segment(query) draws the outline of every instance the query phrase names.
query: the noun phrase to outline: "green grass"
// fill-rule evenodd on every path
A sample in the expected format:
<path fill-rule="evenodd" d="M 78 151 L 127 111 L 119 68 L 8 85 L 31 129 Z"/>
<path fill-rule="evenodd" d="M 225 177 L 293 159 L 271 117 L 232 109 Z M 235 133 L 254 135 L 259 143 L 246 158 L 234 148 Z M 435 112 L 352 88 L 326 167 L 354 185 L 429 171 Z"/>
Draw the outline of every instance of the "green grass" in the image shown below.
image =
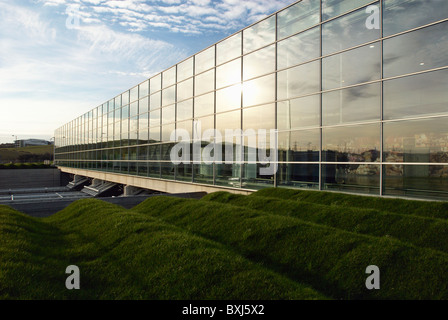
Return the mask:
<path fill-rule="evenodd" d="M 0 206 L 0 298 L 5 299 L 325 299 L 325 296 L 312 289 L 250 261 L 221 244 L 193 235 L 186 231 L 148 216 L 97 200 L 88 199 L 76 202 L 64 210 L 48 218 L 42 219 L 31 218 L 4 206 Z M 75 264 L 81 269 L 81 290 L 68 291 L 65 287 L 65 267 Z"/>
<path fill-rule="evenodd" d="M 150 198 L 131 210 L 93 199 L 77 201 L 64 210 L 48 218 L 32 218 L 5 206 L 0 206 L 0 298 L 7 299 L 340 299 L 448 299 L 448 261 L 446 203 L 398 200 L 281 189 L 265 189 L 248 196 L 233 195 L 223 192 L 208 195 L 200 200 L 158 196 Z M 81 270 L 81 290 L 68 291 L 65 287 L 65 267 L 76 264 Z M 366 268 L 370 265 L 377 265 L 381 272 L 381 290 L 366 290 Z"/>
<path fill-rule="evenodd" d="M 306 221 L 341 229 L 352 232 L 380 237 L 391 237 L 420 247 L 438 250 L 448 253 L 448 221 L 444 219 L 437 219 L 408 214 L 392 213 L 374 209 L 321 204 L 304 201 L 286 200 L 279 198 L 264 197 L 256 193 L 249 196 L 231 194 L 226 192 L 217 192 L 206 196 L 202 200 L 222 203 L 259 210 L 268 213 L 294 217 Z"/>
<path fill-rule="evenodd" d="M 376 237 L 359 234 L 316 224 L 290 217 L 265 213 L 261 211 L 214 202 L 159 197 L 149 199 L 134 209 L 180 227 L 200 236 L 222 243 L 233 248 L 242 255 L 255 262 L 265 264 L 275 271 L 282 273 L 299 282 L 308 284 L 320 291 L 335 298 L 351 299 L 448 299 L 448 255 L 434 250 L 419 248 L 388 237 Z M 377 265 L 381 271 L 381 290 L 368 291 L 365 287 L 365 268 L 370 265 Z"/>

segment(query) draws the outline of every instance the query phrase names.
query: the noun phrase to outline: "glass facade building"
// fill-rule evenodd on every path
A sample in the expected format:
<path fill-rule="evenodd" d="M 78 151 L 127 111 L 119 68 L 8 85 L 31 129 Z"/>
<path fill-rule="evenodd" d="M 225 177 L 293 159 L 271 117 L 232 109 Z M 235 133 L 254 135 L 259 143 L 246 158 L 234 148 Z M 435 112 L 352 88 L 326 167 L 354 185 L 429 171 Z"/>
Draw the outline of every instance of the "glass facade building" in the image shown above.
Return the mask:
<path fill-rule="evenodd" d="M 115 97 L 56 130 L 55 135 L 56 150 L 55 161 L 60 168 L 74 168 L 205 185 L 254 190 L 265 187 L 300 188 L 423 198 L 448 199 L 448 0 L 302 0 L 230 36 Z M 211 128 L 223 132 L 227 129 L 277 130 L 277 172 L 269 176 L 261 176 L 258 169 L 267 165 L 257 159 L 253 162 L 247 136 L 239 142 L 232 141 L 235 150 L 233 160 L 220 163 L 193 162 L 174 165 L 169 155 L 175 144 L 169 137 L 174 130 L 183 129 L 191 134 L 190 147 L 198 143 L 193 134 L 199 121 L 202 132 Z M 203 149 L 211 140 L 198 140 Z M 274 142 L 267 140 L 266 149 Z"/>

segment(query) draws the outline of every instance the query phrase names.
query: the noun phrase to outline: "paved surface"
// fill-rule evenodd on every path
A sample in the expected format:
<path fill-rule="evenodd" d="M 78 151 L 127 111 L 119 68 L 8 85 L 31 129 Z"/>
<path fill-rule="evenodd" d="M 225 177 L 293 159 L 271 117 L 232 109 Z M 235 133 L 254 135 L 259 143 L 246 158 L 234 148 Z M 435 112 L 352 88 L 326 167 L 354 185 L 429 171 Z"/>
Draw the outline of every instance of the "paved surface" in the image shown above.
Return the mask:
<path fill-rule="evenodd" d="M 18 194 L 14 195 L 14 200 L 11 200 L 11 195 L 0 195 L 0 204 L 7 205 L 17 210 L 34 217 L 47 217 L 65 208 L 72 203 L 77 200 L 91 197 L 81 192 L 77 192 L 65 191 L 67 192 L 39 193 Z M 150 197 L 156 196 L 162 194 L 151 194 L 153 195 L 121 197 L 101 198 L 95 198 L 107 202 L 123 206 L 124 208 L 129 209 L 137 205 Z M 162 195 L 168 196 L 186 198 L 193 198 L 200 199 L 207 193 L 203 192 L 199 192 L 197 193 L 165 194 Z"/>

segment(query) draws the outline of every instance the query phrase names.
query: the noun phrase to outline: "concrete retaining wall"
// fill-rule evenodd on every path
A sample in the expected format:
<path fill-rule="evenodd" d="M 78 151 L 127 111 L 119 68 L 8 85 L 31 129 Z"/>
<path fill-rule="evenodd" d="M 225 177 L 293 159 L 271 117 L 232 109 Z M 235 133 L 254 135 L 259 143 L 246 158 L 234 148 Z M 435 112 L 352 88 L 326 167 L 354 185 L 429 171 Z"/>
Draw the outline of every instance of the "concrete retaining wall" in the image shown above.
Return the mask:
<path fill-rule="evenodd" d="M 0 172 L 0 189 L 10 189 L 29 188 L 52 187 L 57 187 L 62 186 L 66 179 L 65 180 L 59 169 L 3 169 Z"/>

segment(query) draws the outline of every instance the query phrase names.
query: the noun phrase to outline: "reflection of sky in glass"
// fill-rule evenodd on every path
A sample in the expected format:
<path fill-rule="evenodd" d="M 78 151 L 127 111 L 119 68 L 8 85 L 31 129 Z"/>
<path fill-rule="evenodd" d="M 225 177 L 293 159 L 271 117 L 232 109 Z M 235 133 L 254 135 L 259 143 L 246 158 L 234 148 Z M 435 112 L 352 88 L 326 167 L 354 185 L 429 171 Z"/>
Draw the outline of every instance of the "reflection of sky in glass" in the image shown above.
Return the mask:
<path fill-rule="evenodd" d="M 165 88 L 174 84 L 175 84 L 176 80 L 176 70 L 174 66 L 166 71 L 165 70 L 162 74 L 162 84 L 163 88 Z"/>
<path fill-rule="evenodd" d="M 244 56 L 243 65 L 243 80 L 246 80 L 252 78 L 275 71 L 275 47 L 276 46 L 272 45 L 268 47 L 255 52 L 248 55 Z"/>
<path fill-rule="evenodd" d="M 320 17 L 319 10 L 320 12 L 320 6 L 319 1 L 311 0 L 304 0 L 278 13 L 278 39 L 282 39 L 286 37 L 304 30 L 318 23 L 319 23 Z"/>
<path fill-rule="evenodd" d="M 275 41 L 275 16 L 274 16 L 262 21 L 243 31 L 243 50 L 245 54 L 249 52 L 257 49 L 269 44 Z"/>
<path fill-rule="evenodd" d="M 216 91 L 216 111 L 221 112 L 241 107 L 241 95 L 242 85 L 238 84 L 221 90 Z"/>
<path fill-rule="evenodd" d="M 366 26 L 366 20 L 371 14 L 366 12 L 364 8 L 324 24 L 322 30 L 322 44 L 323 56 L 334 52 L 339 51 L 367 42 L 380 38 L 380 30 L 374 29 L 368 29 Z"/>
<path fill-rule="evenodd" d="M 384 83 L 384 87 L 383 91 L 384 97 L 384 119 L 388 120 L 393 119 L 410 117 L 420 115 L 431 115 L 444 113 L 448 113 L 448 69 L 386 81 Z"/>
<path fill-rule="evenodd" d="M 436 25 L 388 39 L 384 40 L 384 76 L 385 78 L 444 66 L 448 64 L 448 57 L 446 53 L 448 50 L 448 22 L 444 22 Z"/>
<path fill-rule="evenodd" d="M 195 95 L 198 95 L 214 90 L 215 74 L 214 68 L 213 70 L 208 71 L 199 75 L 195 77 Z"/>
<path fill-rule="evenodd" d="M 211 114 L 215 113 L 214 112 L 214 93 L 211 93 L 197 97 L 195 97 L 194 102 L 194 113 L 195 117 L 199 117 Z"/>
<path fill-rule="evenodd" d="M 263 77 L 243 83 L 243 106 L 248 106 L 260 104 L 275 101 L 275 75 L 269 75 L 264 77 Z"/>
<path fill-rule="evenodd" d="M 277 91 L 278 99 L 280 100 L 307 94 L 319 92 L 320 90 L 320 61 L 317 61 L 309 63 L 300 66 L 285 70 L 278 73 L 277 84 L 278 88 Z"/>
<path fill-rule="evenodd" d="M 217 89 L 230 85 L 241 82 L 241 59 L 237 59 L 221 66 L 216 68 L 216 85 Z"/>
<path fill-rule="evenodd" d="M 322 11 L 323 21 L 324 21 L 349 11 L 367 4 L 371 2 L 371 0 L 322 0 Z"/>
<path fill-rule="evenodd" d="M 387 1 L 383 1 L 384 12 L 383 17 L 384 36 L 388 36 L 424 25 L 447 18 L 448 16 L 448 1 L 444 0 L 389 0 Z"/>
<path fill-rule="evenodd" d="M 214 67 L 215 59 L 215 47 L 213 46 L 196 55 L 195 56 L 195 74 L 197 74 Z"/>
<path fill-rule="evenodd" d="M 241 32 L 238 33 L 223 41 L 218 44 L 217 45 L 217 65 L 224 63 L 234 58 L 238 57 L 242 54 L 241 45 Z"/>
<path fill-rule="evenodd" d="M 323 73 L 323 90 L 328 90 L 341 87 L 358 84 L 380 79 L 381 73 L 381 65 L 380 46 L 378 42 L 373 44 L 352 50 L 336 55 L 324 58 L 322 63 Z"/>
<path fill-rule="evenodd" d="M 177 80 L 178 82 L 186 79 L 192 76 L 193 76 L 193 56 L 185 61 L 177 65 Z"/>

